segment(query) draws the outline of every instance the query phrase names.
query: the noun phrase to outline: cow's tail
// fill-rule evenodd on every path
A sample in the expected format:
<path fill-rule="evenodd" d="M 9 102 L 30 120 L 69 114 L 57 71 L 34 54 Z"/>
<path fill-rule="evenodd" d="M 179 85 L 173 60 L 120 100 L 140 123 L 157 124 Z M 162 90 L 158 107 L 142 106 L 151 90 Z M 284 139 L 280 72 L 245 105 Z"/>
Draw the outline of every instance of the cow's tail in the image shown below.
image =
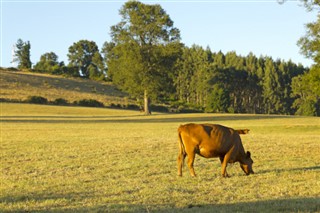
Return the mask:
<path fill-rule="evenodd" d="M 180 150 L 179 154 L 182 155 L 186 155 L 186 153 L 183 141 L 181 135 L 180 129 L 178 129 L 178 141 Z"/>
<path fill-rule="evenodd" d="M 186 151 L 185 148 L 181 134 L 181 125 L 178 129 L 178 136 L 179 152 L 177 161 L 178 163 L 178 176 L 182 176 L 182 171 L 184 164 L 184 160 L 186 155 Z"/>
<path fill-rule="evenodd" d="M 238 130 L 234 130 L 237 131 L 238 134 L 248 134 L 250 130 L 248 129 L 242 129 Z"/>

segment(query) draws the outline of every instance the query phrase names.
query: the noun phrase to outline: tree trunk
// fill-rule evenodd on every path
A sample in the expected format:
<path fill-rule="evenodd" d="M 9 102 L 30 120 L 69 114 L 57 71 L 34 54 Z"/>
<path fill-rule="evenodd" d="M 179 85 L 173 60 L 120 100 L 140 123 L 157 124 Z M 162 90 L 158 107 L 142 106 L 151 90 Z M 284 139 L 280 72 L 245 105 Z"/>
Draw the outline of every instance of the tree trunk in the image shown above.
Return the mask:
<path fill-rule="evenodd" d="M 150 108 L 149 110 L 150 106 L 150 103 L 147 90 L 144 90 L 144 114 L 146 115 L 150 115 L 151 113 Z"/>

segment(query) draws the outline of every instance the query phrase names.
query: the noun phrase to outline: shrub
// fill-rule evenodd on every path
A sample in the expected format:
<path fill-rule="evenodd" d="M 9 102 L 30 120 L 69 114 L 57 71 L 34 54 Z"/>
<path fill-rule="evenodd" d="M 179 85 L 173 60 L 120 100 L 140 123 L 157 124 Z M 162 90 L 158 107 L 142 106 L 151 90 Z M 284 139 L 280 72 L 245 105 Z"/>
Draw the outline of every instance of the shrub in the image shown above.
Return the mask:
<path fill-rule="evenodd" d="M 90 107 L 104 107 L 104 104 L 96 100 L 92 99 L 84 99 L 82 100 L 73 102 L 76 104 L 76 105 Z"/>
<path fill-rule="evenodd" d="M 122 105 L 120 104 L 111 103 L 110 106 L 110 108 L 119 109 L 123 108 L 122 107 Z"/>
<path fill-rule="evenodd" d="M 125 107 L 128 109 L 134 110 L 138 110 L 141 108 L 137 105 L 133 104 L 129 104 Z"/>
<path fill-rule="evenodd" d="M 168 107 L 161 105 L 151 105 L 150 107 L 151 111 L 162 112 L 168 112 L 168 110 L 169 112 Z"/>
<path fill-rule="evenodd" d="M 10 67 L 6 68 L 1 67 L 1 70 L 3 70 L 7 71 L 5 70 L 10 71 L 20 71 L 18 69 L 14 67 Z"/>
<path fill-rule="evenodd" d="M 28 103 L 41 104 L 47 104 L 48 102 L 49 101 L 45 98 L 40 96 L 29 96 L 27 100 Z"/>
<path fill-rule="evenodd" d="M 52 102 L 52 103 L 56 105 L 68 105 L 68 101 L 62 98 L 58 98 L 56 99 Z"/>

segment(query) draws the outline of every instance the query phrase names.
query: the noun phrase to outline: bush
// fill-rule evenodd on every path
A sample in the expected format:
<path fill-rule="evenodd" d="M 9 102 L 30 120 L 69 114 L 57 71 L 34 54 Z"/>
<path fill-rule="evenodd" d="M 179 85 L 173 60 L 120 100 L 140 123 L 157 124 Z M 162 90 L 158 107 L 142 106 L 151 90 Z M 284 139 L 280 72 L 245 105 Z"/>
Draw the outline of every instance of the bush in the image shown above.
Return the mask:
<path fill-rule="evenodd" d="M 84 100 L 76 101 L 73 103 L 80 106 L 93 107 L 104 107 L 104 104 L 96 100 L 92 99 L 82 99 Z"/>
<path fill-rule="evenodd" d="M 49 101 L 45 98 L 40 96 L 29 96 L 27 100 L 28 103 L 41 104 L 47 104 L 48 102 Z"/>
<path fill-rule="evenodd" d="M 120 104 L 116 104 L 112 103 L 110 104 L 110 108 L 118 109 L 122 109 L 124 107 Z"/>
<path fill-rule="evenodd" d="M 18 69 L 14 67 L 10 67 L 6 68 L 1 67 L 0 70 L 9 71 L 20 71 Z"/>
<path fill-rule="evenodd" d="M 56 99 L 52 102 L 54 105 L 68 105 L 68 101 L 62 98 L 58 98 Z"/>
<path fill-rule="evenodd" d="M 141 108 L 137 105 L 133 104 L 129 104 L 125 107 L 128 109 L 133 110 L 138 110 Z"/>
<path fill-rule="evenodd" d="M 151 105 L 150 107 L 151 111 L 162 112 L 168 112 L 168 110 L 169 112 L 168 107 L 161 105 Z"/>

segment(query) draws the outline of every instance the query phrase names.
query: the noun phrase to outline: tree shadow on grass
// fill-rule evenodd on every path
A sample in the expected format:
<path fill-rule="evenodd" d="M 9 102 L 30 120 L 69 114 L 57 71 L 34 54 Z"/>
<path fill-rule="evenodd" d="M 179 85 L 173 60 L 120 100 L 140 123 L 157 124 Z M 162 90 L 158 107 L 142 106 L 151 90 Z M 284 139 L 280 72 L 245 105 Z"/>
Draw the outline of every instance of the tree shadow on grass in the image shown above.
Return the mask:
<path fill-rule="evenodd" d="M 109 204 L 91 207 L 89 208 L 76 208 L 67 210 L 67 212 L 140 212 L 147 212 L 145 213 L 153 212 L 162 213 L 189 212 L 198 212 L 202 213 L 221 212 L 288 212 L 320 212 L 320 197 L 315 197 L 313 198 L 305 198 L 283 199 L 267 200 L 263 201 L 249 202 L 245 202 L 229 204 L 195 204 L 191 203 L 184 207 L 175 207 L 175 204 L 171 204 L 167 205 L 163 204 L 158 205 L 154 204 L 141 205 L 141 204 L 136 205 L 130 204 Z"/>
<path fill-rule="evenodd" d="M 195 203 L 190 200 L 190 203 L 185 205 L 186 206 L 178 207 L 180 203 L 171 203 L 155 204 L 151 203 L 143 204 L 131 204 L 129 200 L 124 203 L 119 203 L 113 202 L 108 203 L 98 202 L 85 204 L 91 198 L 100 200 L 103 199 L 103 195 L 98 195 L 87 193 L 47 194 L 43 194 L 36 194 L 14 197 L 0 197 L 0 203 L 11 206 L 10 211 L 6 211 L 6 209 L 0 209 L 1 212 L 158 212 L 162 213 L 169 212 L 320 212 L 320 197 L 298 198 L 279 199 L 269 200 L 265 200 L 250 202 L 246 202 L 223 204 L 203 204 Z M 28 202 L 32 202 L 32 207 L 28 208 Z M 40 203 L 46 203 L 48 200 L 52 203 L 48 203 L 44 206 Z M 35 206 L 34 203 L 39 203 L 39 207 Z M 59 204 L 59 200 L 63 200 L 62 204 Z M 57 200 L 57 202 L 53 202 L 51 201 Z M 18 206 L 15 208 L 12 206 Z"/>
<path fill-rule="evenodd" d="M 0 122 L 17 123 L 179 123 L 202 122 L 216 123 L 222 121 L 252 120 L 284 118 L 292 118 L 289 116 L 284 116 L 248 115 L 220 115 L 210 114 L 202 116 L 201 115 L 193 117 L 187 116 L 185 114 L 181 114 L 181 116 L 169 117 L 163 117 L 167 115 L 153 115 L 148 117 L 140 115 L 124 116 L 119 115 L 113 116 L 0 116 Z"/>
<path fill-rule="evenodd" d="M 320 212 L 320 197 L 315 197 L 313 198 L 305 198 L 283 199 L 267 200 L 263 201 L 249 202 L 244 202 L 231 204 L 227 204 L 197 205 L 190 204 L 185 208 L 179 209 L 179 212 Z"/>
<path fill-rule="evenodd" d="M 314 166 L 312 167 L 306 167 L 294 168 L 278 169 L 273 169 L 263 170 L 256 173 L 257 174 L 261 174 L 274 173 L 278 173 L 294 171 L 309 171 L 320 170 L 320 166 Z"/>

